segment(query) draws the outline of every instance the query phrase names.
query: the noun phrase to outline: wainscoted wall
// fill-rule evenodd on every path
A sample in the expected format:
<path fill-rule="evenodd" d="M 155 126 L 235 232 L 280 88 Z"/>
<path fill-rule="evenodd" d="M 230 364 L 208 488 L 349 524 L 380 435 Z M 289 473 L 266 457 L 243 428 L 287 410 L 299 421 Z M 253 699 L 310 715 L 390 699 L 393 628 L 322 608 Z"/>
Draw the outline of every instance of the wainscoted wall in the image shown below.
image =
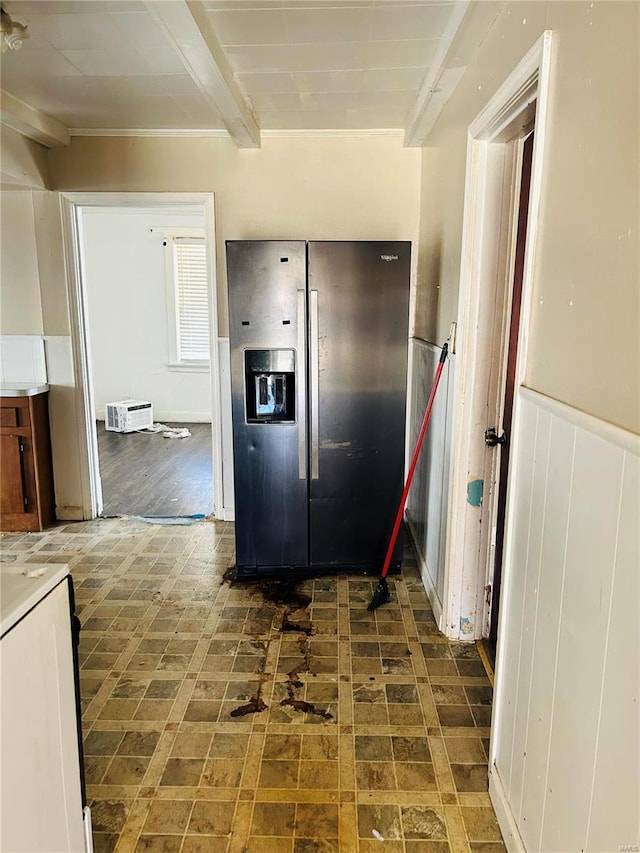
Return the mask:
<path fill-rule="evenodd" d="M 5 335 L 0 338 L 0 382 L 7 383 L 23 383 L 27 386 L 45 384 L 47 380 L 47 372 L 43 337 L 39 335 Z"/>
<path fill-rule="evenodd" d="M 553 851 L 611 851 L 638 844 L 640 781 L 638 706 L 640 660 L 639 631 L 639 600 L 640 438 L 526 389 L 520 389 L 515 434 L 516 477 L 510 487 L 510 518 L 502 598 L 494 709 L 490 789 L 509 849 Z"/>
<path fill-rule="evenodd" d="M 445 364 L 432 411 L 431 418 L 407 503 L 406 517 L 418 554 L 422 577 L 436 617 L 441 628 L 447 518 L 452 408 L 455 364 L 455 357 L 450 356 Z M 423 418 L 440 355 L 441 348 L 414 337 L 411 344 L 409 459 L 413 452 Z"/>

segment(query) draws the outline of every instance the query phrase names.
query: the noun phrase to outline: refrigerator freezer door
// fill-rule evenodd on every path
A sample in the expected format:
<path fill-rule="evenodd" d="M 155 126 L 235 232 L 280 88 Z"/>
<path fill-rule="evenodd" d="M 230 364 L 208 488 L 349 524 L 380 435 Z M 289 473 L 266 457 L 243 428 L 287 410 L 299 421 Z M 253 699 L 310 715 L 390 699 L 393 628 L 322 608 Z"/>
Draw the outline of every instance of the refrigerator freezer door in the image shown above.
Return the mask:
<path fill-rule="evenodd" d="M 304 565 L 308 559 L 308 498 L 306 472 L 306 298 L 306 244 L 301 241 L 229 241 L 227 245 L 234 457 L 236 539 L 236 562 L 239 570 Z M 279 422 L 276 412 L 269 417 L 270 393 L 274 410 L 285 399 L 290 407 Z"/>
<path fill-rule="evenodd" d="M 317 424 L 312 410 L 311 437 L 317 432 L 317 465 L 310 482 L 310 561 L 313 566 L 382 566 L 403 484 L 410 263 L 410 242 L 310 242 L 309 247 L 309 293 L 317 292 L 317 339 L 309 342 L 310 353 L 309 398 L 317 397 Z M 310 325 L 316 328 L 316 318 L 310 317 Z M 317 350 L 317 367 L 312 356 Z M 311 446 L 312 461 L 316 448 Z"/>

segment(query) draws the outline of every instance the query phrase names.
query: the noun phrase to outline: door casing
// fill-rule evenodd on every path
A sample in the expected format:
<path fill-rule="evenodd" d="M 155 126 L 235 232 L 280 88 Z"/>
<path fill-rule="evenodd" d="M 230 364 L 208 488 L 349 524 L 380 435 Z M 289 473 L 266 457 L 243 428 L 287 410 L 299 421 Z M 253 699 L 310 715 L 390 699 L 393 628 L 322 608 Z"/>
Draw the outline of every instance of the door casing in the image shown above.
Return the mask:
<path fill-rule="evenodd" d="M 86 296 L 82 278 L 80 211 L 88 207 L 104 207 L 176 209 L 187 206 L 201 205 L 204 215 L 207 238 L 209 289 L 211 392 L 213 459 L 214 516 L 225 519 L 223 494 L 222 420 L 216 277 L 214 198 L 212 193 L 115 193 L 76 192 L 60 194 L 60 200 L 75 382 L 77 435 L 81 479 L 83 519 L 97 518 L 102 505 L 89 350 Z"/>
<path fill-rule="evenodd" d="M 447 531 L 443 611 L 440 627 L 449 638 L 470 641 L 489 635 L 496 502 L 495 497 L 500 455 L 488 450 L 483 440 L 486 427 L 499 425 L 507 354 L 507 318 L 510 314 L 510 281 L 515 246 L 524 132 L 535 122 L 536 133 L 534 145 L 515 387 L 524 383 L 531 312 L 532 278 L 540 200 L 552 60 L 552 32 L 546 30 L 468 128 L 468 138 L 460 288 L 457 324 L 457 365 L 453 407 L 457 427 L 453 435 L 450 474 L 451 487 Z M 512 434 L 517 435 L 517 409 L 514 405 Z M 508 498 L 505 536 L 509 535 L 509 502 Z"/>

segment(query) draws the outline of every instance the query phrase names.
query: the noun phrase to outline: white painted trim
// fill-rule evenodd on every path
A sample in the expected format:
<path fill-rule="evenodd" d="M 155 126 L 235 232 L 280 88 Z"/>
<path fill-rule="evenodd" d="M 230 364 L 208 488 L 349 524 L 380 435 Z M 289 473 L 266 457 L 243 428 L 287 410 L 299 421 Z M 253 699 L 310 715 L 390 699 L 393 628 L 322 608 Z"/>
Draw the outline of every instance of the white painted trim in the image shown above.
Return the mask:
<path fill-rule="evenodd" d="M 277 138 L 309 138 L 313 139 L 332 138 L 356 138 L 385 137 L 404 138 L 404 132 L 403 128 L 376 128 L 354 129 L 269 129 L 260 131 L 262 139 Z"/>
<path fill-rule="evenodd" d="M 97 516 L 101 508 L 101 486 L 94 461 L 97 457 L 97 439 L 93 425 L 94 406 L 90 389 L 91 379 L 88 367 L 89 362 L 80 259 L 80 240 L 77 208 L 71 200 L 61 193 L 60 204 L 65 272 L 69 308 L 72 357 L 74 369 L 75 415 L 76 421 L 82 504 L 82 519 L 91 519 Z"/>
<path fill-rule="evenodd" d="M 60 521 L 82 521 L 86 518 L 83 507 L 69 506 L 60 506 L 56 505 L 56 518 Z"/>
<path fill-rule="evenodd" d="M 538 89 L 538 81 L 543 75 L 551 44 L 551 31 L 545 31 L 540 39 L 536 42 L 507 79 L 494 94 L 469 127 L 469 132 L 472 137 L 479 140 L 502 141 L 505 130 L 537 97 Z M 536 124 L 539 129 L 538 118 Z"/>
<path fill-rule="evenodd" d="M 473 638 L 480 639 L 486 622 L 484 588 L 486 584 L 487 555 L 481 552 L 491 545 L 491 536 L 484 533 L 478 519 L 467 511 L 467 482 L 478 462 L 478 430 L 484 430 L 486 400 L 475 400 L 478 360 L 491 357 L 481 347 L 479 323 L 481 295 L 485 288 L 494 286 L 483 273 L 485 217 L 484 208 L 490 161 L 490 142 L 506 144 L 505 129 L 510 128 L 517 135 L 519 122 L 530 122 L 530 105 L 535 101 L 535 132 L 528 219 L 526 256 L 524 265 L 516 385 L 521 384 L 525 369 L 531 308 L 532 272 L 540 203 L 543 159 L 550 80 L 552 32 L 546 31 L 469 126 L 457 325 L 460 362 L 454 387 L 454 407 L 456 428 L 453 435 L 450 474 L 451 487 L 448 520 L 443 604 L 445 633 L 452 639 L 462 639 L 459 629 L 461 617 L 475 614 Z M 512 435 L 517 436 L 517 400 L 514 404 Z M 492 484 L 484 482 L 484 495 L 488 495 Z M 515 460 L 517 452 L 512 443 L 510 453 Z"/>
<path fill-rule="evenodd" d="M 226 129 L 202 129 L 180 128 L 150 129 L 146 128 L 69 128 L 70 137 L 147 137 L 152 138 L 175 137 L 212 138 L 232 138 Z M 308 138 L 312 139 L 333 138 L 359 138 L 382 137 L 404 138 L 404 130 L 400 128 L 380 128 L 346 129 L 261 129 L 261 139 L 280 138 Z"/>
<path fill-rule="evenodd" d="M 211 368 L 210 362 L 206 361 L 198 362 L 176 362 L 167 362 L 167 369 L 172 372 L 193 373 L 209 373 Z M 172 324 L 171 331 L 173 332 L 175 327 Z"/>
<path fill-rule="evenodd" d="M 22 135 L 34 140 L 48 148 L 64 147 L 70 145 L 70 135 L 67 127 L 55 119 L 12 95 L 5 90 L 1 90 L 0 95 L 2 124 L 12 128 Z"/>
<path fill-rule="evenodd" d="M 69 128 L 70 137 L 193 137 L 200 138 L 204 137 L 225 138 L 231 138 L 229 132 L 225 129 L 190 129 L 172 128 L 158 129 L 136 128 Z"/>
<path fill-rule="evenodd" d="M 495 765 L 491 765 L 489 769 L 489 793 L 503 837 L 504 842 L 509 853 L 526 853 L 526 848 L 517 827 L 504 786 Z"/>
<path fill-rule="evenodd" d="M 420 88 L 414 105 L 407 121 L 407 129 L 405 135 L 405 146 L 417 146 L 422 145 L 436 120 L 438 113 L 433 113 L 429 118 L 427 114 L 429 105 L 437 89 L 438 83 L 445 69 L 447 58 L 453 43 L 471 6 L 470 0 L 457 0 L 444 32 L 440 40 L 434 57 L 430 64 L 428 72 Z"/>
<path fill-rule="evenodd" d="M 525 386 L 520 386 L 518 391 L 522 398 L 560 418 L 636 456 L 640 456 L 640 435 L 589 414 Z"/>
<path fill-rule="evenodd" d="M 222 423 L 222 413 L 220 379 L 220 361 L 218 343 L 219 322 L 218 317 L 218 290 L 216 253 L 215 200 L 213 194 L 206 194 L 205 211 L 206 233 L 210 236 L 207 240 L 209 280 L 210 344 L 212 439 L 213 448 L 214 502 L 214 514 L 224 512 Z"/>
<path fill-rule="evenodd" d="M 73 192 L 60 194 L 66 272 L 71 321 L 71 336 L 76 386 L 76 407 L 84 518 L 94 518 L 98 514 L 99 492 L 99 479 L 97 465 L 97 443 L 93 413 L 91 381 L 86 336 L 86 321 L 81 282 L 80 257 L 81 248 L 78 230 L 78 213 L 83 207 L 153 207 L 161 211 L 166 203 L 173 209 L 182 205 L 201 205 L 204 211 L 208 254 L 211 350 L 211 414 L 213 447 L 214 513 L 224 513 L 223 496 L 222 442 L 219 366 L 217 292 L 215 253 L 215 220 L 214 199 L 212 193 L 120 193 Z"/>
<path fill-rule="evenodd" d="M 212 122 L 219 116 L 238 147 L 260 147 L 260 129 L 250 103 L 245 96 L 237 81 L 234 71 L 218 38 L 204 3 L 194 0 L 173 0 L 169 3 L 159 3 L 154 0 L 145 0 L 146 8 L 154 20 L 163 31 L 210 108 Z"/>

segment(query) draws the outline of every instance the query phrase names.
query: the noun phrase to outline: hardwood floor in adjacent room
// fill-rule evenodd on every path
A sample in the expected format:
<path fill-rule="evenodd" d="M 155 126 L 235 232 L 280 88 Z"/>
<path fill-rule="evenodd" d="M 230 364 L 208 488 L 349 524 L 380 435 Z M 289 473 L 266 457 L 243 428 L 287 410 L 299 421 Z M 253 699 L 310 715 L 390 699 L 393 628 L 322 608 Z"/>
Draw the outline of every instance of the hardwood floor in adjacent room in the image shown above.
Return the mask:
<path fill-rule="evenodd" d="M 201 513 L 209 516 L 213 510 L 212 446 L 211 423 L 188 423 L 171 425 L 190 429 L 191 436 L 184 439 L 167 439 L 160 434 L 107 432 L 101 420 L 97 424 L 99 457 L 103 496 L 103 513 L 105 517 L 125 515 L 173 516 Z"/>

